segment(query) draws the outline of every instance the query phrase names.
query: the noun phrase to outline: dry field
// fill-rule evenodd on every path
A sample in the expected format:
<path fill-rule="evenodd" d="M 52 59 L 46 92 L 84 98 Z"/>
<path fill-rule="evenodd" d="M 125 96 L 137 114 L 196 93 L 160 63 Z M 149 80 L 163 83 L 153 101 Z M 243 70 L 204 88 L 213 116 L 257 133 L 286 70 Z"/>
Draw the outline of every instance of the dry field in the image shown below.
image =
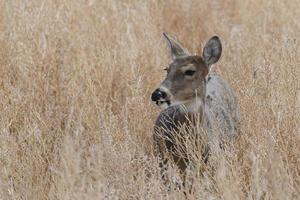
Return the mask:
<path fill-rule="evenodd" d="M 178 39 L 194 54 L 200 53 L 204 43 L 209 37 L 216 34 L 221 37 L 223 44 L 223 56 L 215 67 L 236 91 L 241 113 L 241 133 L 230 150 L 213 155 L 219 161 L 206 165 L 203 173 L 193 172 L 195 193 L 186 197 L 192 199 L 300 199 L 300 1 L 258 0 L 253 1 L 235 0 L 198 0 L 169 0 L 165 1 L 121 0 L 81 0 L 75 1 L 43 0 L 37 1 L 1 0 L 0 8 L 0 199 L 71 199 L 186 199 L 182 191 L 165 187 L 160 178 L 157 161 L 152 152 L 152 137 L 153 123 L 160 110 L 150 100 L 150 95 L 166 74 L 163 69 L 170 61 L 162 32 L 166 32 Z M 176 177 L 178 173 L 171 167 L 168 172 Z"/>

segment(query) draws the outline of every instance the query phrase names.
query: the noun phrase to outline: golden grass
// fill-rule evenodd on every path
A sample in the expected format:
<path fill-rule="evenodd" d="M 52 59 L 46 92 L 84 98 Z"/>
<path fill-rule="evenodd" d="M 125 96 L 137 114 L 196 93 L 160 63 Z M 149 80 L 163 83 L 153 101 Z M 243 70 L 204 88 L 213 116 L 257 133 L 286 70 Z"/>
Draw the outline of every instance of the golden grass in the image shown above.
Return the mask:
<path fill-rule="evenodd" d="M 58 0 L 28 1 L 11 0 L 0 2 L 0 186 L 0 199 L 185 199 L 182 191 L 168 191 L 161 181 L 156 161 L 152 153 L 152 135 L 153 123 L 159 112 L 158 108 L 150 102 L 150 95 L 165 75 L 163 69 L 169 62 L 168 52 L 162 37 L 162 31 L 178 38 L 192 53 L 200 53 L 204 42 L 211 36 L 217 33 L 222 39 L 224 48 L 221 61 L 216 65 L 220 74 L 232 85 L 237 94 L 241 112 L 242 123 L 241 134 L 235 143 L 233 152 L 224 152 L 217 155 L 219 162 L 209 166 L 202 176 L 195 176 L 195 194 L 188 196 L 192 199 L 300 199 L 300 46 L 300 11 L 298 1 L 260 0 L 253 1 L 233 0 L 228 1 L 180 0 L 157 1 L 125 0 L 121 1 L 67 0 L 63 2 Z"/>

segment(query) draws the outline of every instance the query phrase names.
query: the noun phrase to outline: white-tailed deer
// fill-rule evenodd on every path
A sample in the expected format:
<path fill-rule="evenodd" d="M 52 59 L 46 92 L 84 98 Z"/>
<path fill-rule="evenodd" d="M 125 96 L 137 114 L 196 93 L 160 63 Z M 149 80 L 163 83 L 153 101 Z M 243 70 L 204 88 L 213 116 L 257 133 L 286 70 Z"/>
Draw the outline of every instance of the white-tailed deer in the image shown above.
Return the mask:
<path fill-rule="evenodd" d="M 166 34 L 164 34 L 171 52 L 172 62 L 166 69 L 167 75 L 165 79 L 158 88 L 152 94 L 151 99 L 164 109 L 157 118 L 155 126 L 154 138 L 155 152 L 163 161 L 162 166 L 170 158 L 176 163 L 181 171 L 185 171 L 190 162 L 186 151 L 183 139 L 184 134 L 189 134 L 196 133 L 195 139 L 205 138 L 201 136 L 197 137 L 199 128 L 194 128 L 200 126 L 206 133 L 207 144 L 206 149 L 203 153 L 203 159 L 206 159 L 209 151 L 216 142 L 221 145 L 226 141 L 230 140 L 235 136 L 238 122 L 238 111 L 236 99 L 233 91 L 229 85 L 218 75 L 211 69 L 212 64 L 216 63 L 220 58 L 222 50 L 222 46 L 220 40 L 217 36 L 212 37 L 205 45 L 202 56 L 192 55 L 177 42 L 172 38 Z"/>

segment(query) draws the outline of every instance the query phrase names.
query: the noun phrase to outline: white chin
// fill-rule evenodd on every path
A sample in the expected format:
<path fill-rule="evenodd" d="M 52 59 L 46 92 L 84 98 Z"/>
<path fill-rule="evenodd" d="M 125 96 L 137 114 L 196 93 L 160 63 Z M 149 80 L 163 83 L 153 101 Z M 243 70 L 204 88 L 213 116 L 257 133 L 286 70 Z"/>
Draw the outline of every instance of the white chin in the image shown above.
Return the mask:
<path fill-rule="evenodd" d="M 159 101 L 155 103 L 162 109 L 165 109 L 169 107 L 170 106 L 167 101 Z"/>
<path fill-rule="evenodd" d="M 166 102 L 164 102 L 159 105 L 162 109 L 165 109 L 169 107 L 168 103 Z"/>

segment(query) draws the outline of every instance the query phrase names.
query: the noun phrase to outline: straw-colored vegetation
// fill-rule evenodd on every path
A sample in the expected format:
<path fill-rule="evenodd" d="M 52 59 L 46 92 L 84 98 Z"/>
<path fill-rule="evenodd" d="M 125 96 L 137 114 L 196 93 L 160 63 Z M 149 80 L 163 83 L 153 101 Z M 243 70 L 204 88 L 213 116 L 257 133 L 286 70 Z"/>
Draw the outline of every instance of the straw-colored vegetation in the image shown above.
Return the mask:
<path fill-rule="evenodd" d="M 0 199 L 186 199 L 182 191 L 168 188 L 161 181 L 157 162 L 152 153 L 152 137 L 153 123 L 160 110 L 150 100 L 150 95 L 165 76 L 163 69 L 170 62 L 162 32 L 166 32 L 175 37 L 193 53 L 200 53 L 204 43 L 212 35 L 219 35 L 223 43 L 223 56 L 216 66 L 217 70 L 232 86 L 236 92 L 241 112 L 241 133 L 230 150 L 213 155 L 218 162 L 209 162 L 202 175 L 193 171 L 195 193 L 186 197 L 193 199 L 300 199 L 300 193 L 300 6 L 297 0 L 283 1 L 275 0 L 255 1 L 233 0 L 194 1 L 190 0 L 144 1 L 140 0 L 106 1 L 87 0 L 73 1 L 44 0 L 38 1 L 6 0 L 0 2 L 0 191 Z M 178 175 L 174 167 L 168 170 L 174 177 Z"/>

